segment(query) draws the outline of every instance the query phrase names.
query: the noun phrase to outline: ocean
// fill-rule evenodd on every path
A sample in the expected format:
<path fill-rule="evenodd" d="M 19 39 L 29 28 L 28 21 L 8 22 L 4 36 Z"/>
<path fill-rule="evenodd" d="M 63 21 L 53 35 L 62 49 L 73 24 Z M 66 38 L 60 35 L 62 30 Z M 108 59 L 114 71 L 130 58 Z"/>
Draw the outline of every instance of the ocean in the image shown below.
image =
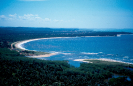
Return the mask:
<path fill-rule="evenodd" d="M 109 59 L 123 62 L 132 63 L 133 63 L 133 35 L 121 35 L 119 36 L 113 37 L 109 36 L 105 37 L 74 37 L 56 38 L 44 39 L 33 41 L 28 42 L 21 45 L 23 47 L 26 49 L 31 50 L 46 52 L 52 53 L 56 53 L 56 55 L 49 57 L 43 57 L 38 59 L 51 60 L 68 60 L 68 63 L 73 66 L 78 67 L 79 67 L 81 62 L 77 61 L 73 61 L 76 59 Z"/>

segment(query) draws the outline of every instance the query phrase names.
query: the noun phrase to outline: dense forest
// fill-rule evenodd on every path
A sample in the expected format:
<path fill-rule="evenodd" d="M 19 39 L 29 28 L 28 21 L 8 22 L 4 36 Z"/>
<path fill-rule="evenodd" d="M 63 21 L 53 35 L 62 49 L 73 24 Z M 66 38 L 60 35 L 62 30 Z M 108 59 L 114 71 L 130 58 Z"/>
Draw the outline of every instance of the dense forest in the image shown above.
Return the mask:
<path fill-rule="evenodd" d="M 67 61 L 56 61 L 40 60 L 38 59 L 25 57 L 24 55 L 20 55 L 20 53 L 14 50 L 10 50 L 11 44 L 11 43 L 28 39 L 38 38 L 51 37 L 63 37 L 86 36 L 115 36 L 118 34 L 130 34 L 132 33 L 124 32 L 97 32 L 90 30 L 85 31 L 85 30 L 82 31 L 78 29 L 58 29 L 42 28 L 38 28 L 8 27 L 1 27 L 0 30 L 0 86 L 132 86 L 133 82 L 133 65 L 115 62 L 110 62 L 95 60 L 90 60 L 94 63 L 82 63 L 81 62 L 80 67 L 77 68 L 72 66 L 67 63 Z M 117 74 L 121 77 L 114 78 L 113 76 Z"/>

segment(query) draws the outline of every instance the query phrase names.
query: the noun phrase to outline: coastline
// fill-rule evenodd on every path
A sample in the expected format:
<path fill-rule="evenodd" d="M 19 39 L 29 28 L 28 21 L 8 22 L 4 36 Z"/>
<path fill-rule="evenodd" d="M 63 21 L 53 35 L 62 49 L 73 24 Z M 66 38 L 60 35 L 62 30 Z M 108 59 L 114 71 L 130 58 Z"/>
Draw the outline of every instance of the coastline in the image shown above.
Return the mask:
<path fill-rule="evenodd" d="M 15 47 L 20 49 L 23 50 L 29 50 L 24 48 L 20 45 L 27 43 L 28 42 L 39 40 L 43 39 L 47 39 L 60 38 L 71 38 L 69 37 L 52 37 L 48 38 L 42 38 L 32 39 L 21 41 L 15 42 Z M 12 44 L 13 44 L 13 43 L 12 42 Z M 33 50 L 32 49 L 32 51 L 33 51 Z"/>
<path fill-rule="evenodd" d="M 69 37 L 52 37 L 48 38 L 42 38 L 32 39 L 21 41 L 16 42 L 12 43 L 13 45 L 15 43 L 15 47 L 22 50 L 29 50 L 24 48 L 20 45 L 27 43 L 28 42 L 39 40 L 44 39 L 48 39 L 61 38 L 71 38 Z M 33 51 L 33 50 L 32 49 L 32 51 Z"/>
<path fill-rule="evenodd" d="M 42 38 L 30 39 L 28 40 L 20 41 L 12 43 L 11 46 L 14 45 L 15 47 L 16 48 L 21 50 L 22 51 L 26 50 L 27 51 L 33 51 L 38 52 L 34 50 L 29 50 L 22 47 L 22 44 L 24 44 L 28 42 L 39 40 L 44 39 L 48 39 L 61 38 L 71 38 L 82 37 L 80 38 L 85 37 L 116 37 L 114 36 L 78 36 L 74 37 L 56 37 Z M 57 55 L 57 53 L 44 53 L 46 54 L 42 54 L 34 55 L 36 54 L 30 55 L 24 55 L 32 58 L 38 58 L 45 57 L 49 57 L 55 55 Z M 128 62 L 124 62 L 110 59 L 88 59 L 88 60 L 99 60 L 103 61 L 116 62 L 126 63 Z M 92 63 L 92 62 L 85 61 L 86 59 L 76 59 L 73 61 L 79 61 L 83 62 Z M 122 36 L 120 35 L 125 35 L 123 34 L 118 34 L 117 37 Z"/>
<path fill-rule="evenodd" d="M 75 59 L 74 61 L 84 62 L 89 63 L 94 63 L 89 60 L 98 60 L 96 61 L 100 60 L 99 61 L 111 62 L 115 62 L 127 64 L 133 64 L 133 63 L 124 62 L 111 59 L 107 59 L 104 58 L 100 59 Z M 88 61 L 87 62 L 87 60 L 88 60 Z"/>
<path fill-rule="evenodd" d="M 21 50 L 29 50 L 24 48 L 20 45 L 27 43 L 28 42 L 44 39 L 48 39 L 61 38 L 76 38 L 74 37 L 51 37 L 47 38 L 42 38 L 30 39 L 22 41 L 15 42 L 11 44 L 11 49 L 14 44 L 16 49 L 17 48 Z M 78 37 L 82 37 L 80 38 L 85 37 L 115 37 L 113 36 L 75 36 Z M 34 51 L 33 49 L 32 51 Z"/>
<path fill-rule="evenodd" d="M 42 38 L 30 39 L 22 41 L 12 43 L 12 44 L 16 43 L 15 46 L 16 47 L 22 50 L 29 50 L 24 48 L 21 46 L 21 45 L 28 42 L 33 41 L 44 39 L 48 39 L 59 38 L 76 38 L 74 37 L 50 37 L 48 38 Z M 85 37 L 116 37 L 114 36 L 75 36 L 78 37 L 82 37 L 80 38 Z M 117 37 L 121 37 L 119 36 L 124 35 L 126 34 L 117 34 Z M 133 34 L 132 33 L 132 35 L 133 35 Z M 32 49 L 32 51 L 33 51 L 33 50 Z"/>
<path fill-rule="evenodd" d="M 71 38 L 69 37 L 52 37 L 48 38 L 40 38 L 32 39 L 21 41 L 15 42 L 11 44 L 11 49 L 14 49 L 13 46 L 14 45 L 16 49 L 19 49 L 18 53 L 20 51 L 33 51 L 37 52 L 34 50 L 29 50 L 22 47 L 21 45 L 26 43 L 29 42 L 43 39 L 48 39 L 61 38 Z M 46 54 L 33 55 L 24 55 L 31 58 L 36 58 L 49 57 L 55 55 L 57 55 L 57 53 L 47 53 L 43 52 Z"/>
<path fill-rule="evenodd" d="M 86 61 L 84 61 L 88 59 L 86 59 L 76 59 L 72 61 L 74 61 L 84 62 L 88 63 L 92 63 L 94 62 Z"/>
<path fill-rule="evenodd" d="M 40 55 L 29 56 L 27 57 L 34 58 L 38 58 L 45 57 L 49 57 L 57 54 L 55 53 L 48 53 L 50 54 Z"/>
<path fill-rule="evenodd" d="M 12 43 L 11 46 L 13 46 L 14 44 L 15 48 L 16 48 L 20 50 L 21 51 L 25 51 L 25 50 L 29 51 L 33 51 L 37 52 L 34 50 L 29 50 L 22 47 L 21 45 L 31 41 L 34 41 L 44 39 L 50 39 L 48 38 L 39 38 L 37 39 L 31 39 L 17 42 Z M 55 55 L 57 54 L 55 53 L 46 53 L 46 54 L 32 55 L 28 55 L 27 57 L 31 58 L 35 58 L 48 57 Z M 12 49 L 13 49 L 13 48 L 12 47 Z"/>

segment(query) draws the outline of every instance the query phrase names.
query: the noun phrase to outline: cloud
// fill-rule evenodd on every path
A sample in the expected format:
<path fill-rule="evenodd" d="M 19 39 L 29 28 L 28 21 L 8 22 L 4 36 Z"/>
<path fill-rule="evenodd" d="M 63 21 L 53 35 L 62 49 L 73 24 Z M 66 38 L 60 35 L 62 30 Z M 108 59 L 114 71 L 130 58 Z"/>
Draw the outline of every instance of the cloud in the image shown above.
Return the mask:
<path fill-rule="evenodd" d="M 21 1 L 47 1 L 45 0 L 18 0 Z"/>
<path fill-rule="evenodd" d="M 51 21 L 51 19 L 49 18 L 45 18 L 44 21 Z"/>
<path fill-rule="evenodd" d="M 11 15 L 13 14 L 9 14 L 9 16 L 7 17 L 4 15 L 0 15 L 0 20 L 12 20 L 17 19 L 17 14 L 15 13 L 16 14 Z"/>
<path fill-rule="evenodd" d="M 9 14 L 10 17 L 16 17 L 17 16 L 16 12 L 14 15 Z"/>
<path fill-rule="evenodd" d="M 36 17 L 34 18 L 36 19 L 42 19 L 42 18 L 38 16 Z"/>
<path fill-rule="evenodd" d="M 6 20 L 8 18 L 4 15 L 0 15 L 0 20 Z"/>
<path fill-rule="evenodd" d="M 19 19 L 22 20 L 33 20 L 40 19 L 42 18 L 37 15 L 29 14 L 24 14 L 24 16 L 19 16 Z"/>
<path fill-rule="evenodd" d="M 31 14 L 25 14 L 21 16 L 16 14 L 17 13 L 13 14 L 9 14 L 7 18 L 5 15 L 0 15 L 0 20 L 19 20 L 32 21 L 37 21 L 48 22 L 52 20 L 49 18 L 42 18 L 37 15 Z"/>
<path fill-rule="evenodd" d="M 17 18 L 17 14 L 15 13 L 16 14 L 11 15 L 13 14 L 9 14 L 9 17 L 11 17 L 7 19 L 12 20 L 13 20 Z"/>
<path fill-rule="evenodd" d="M 22 15 L 24 16 L 19 16 L 17 17 L 21 20 L 33 21 L 37 21 L 48 22 L 52 20 L 49 18 L 44 18 L 44 19 L 38 16 L 39 15 L 27 14 Z"/>
<path fill-rule="evenodd" d="M 16 14 L 10 14 L 6 17 L 5 15 L 0 15 L 0 20 L 4 20 L 15 21 L 13 20 L 17 21 L 15 20 L 20 21 L 27 21 L 30 22 L 28 21 L 35 22 L 66 22 L 63 20 L 59 20 L 57 19 L 53 20 L 49 18 L 42 18 L 38 15 L 30 14 L 19 15 L 15 13 Z"/>

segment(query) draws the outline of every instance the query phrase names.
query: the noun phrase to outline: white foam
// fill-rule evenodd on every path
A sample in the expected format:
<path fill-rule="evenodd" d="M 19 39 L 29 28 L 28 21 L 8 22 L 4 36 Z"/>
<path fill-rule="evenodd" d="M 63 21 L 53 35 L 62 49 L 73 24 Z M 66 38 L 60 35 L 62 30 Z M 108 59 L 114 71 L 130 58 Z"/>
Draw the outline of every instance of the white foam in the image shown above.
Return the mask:
<path fill-rule="evenodd" d="M 133 61 L 133 59 L 129 59 L 132 61 Z"/>
<path fill-rule="evenodd" d="M 117 37 L 121 37 L 121 34 L 117 34 Z"/>
<path fill-rule="evenodd" d="M 113 54 L 106 54 L 108 55 L 112 55 L 113 57 Z"/>
<path fill-rule="evenodd" d="M 74 58 L 69 58 L 67 59 L 72 60 Z"/>
<path fill-rule="evenodd" d="M 98 53 L 102 53 L 104 52 L 100 52 Z"/>
<path fill-rule="evenodd" d="M 71 55 L 71 53 L 63 53 L 61 54 L 67 55 Z"/>
<path fill-rule="evenodd" d="M 52 53 L 61 54 L 61 52 L 51 51 L 49 52 Z"/>
<path fill-rule="evenodd" d="M 122 57 L 128 59 L 130 57 L 127 56 Z"/>
<path fill-rule="evenodd" d="M 97 53 L 92 53 L 86 52 L 82 52 L 82 54 L 94 55 L 99 54 Z"/>

